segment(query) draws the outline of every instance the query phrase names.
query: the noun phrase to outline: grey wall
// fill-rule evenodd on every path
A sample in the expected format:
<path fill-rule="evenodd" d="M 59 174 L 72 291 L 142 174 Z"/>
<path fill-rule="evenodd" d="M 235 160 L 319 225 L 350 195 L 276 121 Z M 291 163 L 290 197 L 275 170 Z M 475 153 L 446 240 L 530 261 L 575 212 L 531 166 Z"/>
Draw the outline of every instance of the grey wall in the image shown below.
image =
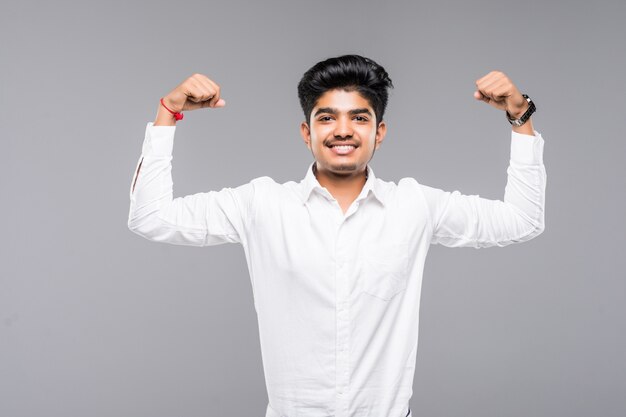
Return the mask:
<path fill-rule="evenodd" d="M 295 88 L 302 73 L 318 60 L 344 53 L 368 55 L 386 67 L 395 85 L 386 116 L 389 127 L 387 138 L 371 164 L 380 178 L 396 181 L 408 175 L 427 185 L 495 199 L 503 198 L 511 130 L 502 113 L 473 99 L 474 81 L 494 68 L 503 71 L 538 104 L 534 127 L 544 135 L 548 178 L 545 233 L 523 245 L 478 250 L 433 247 L 426 264 L 417 370 L 411 407 L 416 416 L 626 416 L 626 300 L 624 234 L 626 59 L 624 55 L 626 4 L 622 1 L 454 1 L 389 3 L 366 1 L 158 1 L 147 2 L 5 2 L 1 15 L 0 174 L 2 238 L 0 257 L 0 417 L 263 415 L 267 402 L 251 287 L 240 245 L 195 248 L 158 244 L 141 239 L 126 228 L 130 181 L 140 152 L 146 123 L 155 119 L 159 99 L 194 72 L 202 72 L 220 84 L 227 108 L 188 112 L 177 129 L 173 171 L 176 196 L 241 184 L 266 174 L 281 182 L 301 179 L 312 157 L 297 132 L 302 117 Z"/>

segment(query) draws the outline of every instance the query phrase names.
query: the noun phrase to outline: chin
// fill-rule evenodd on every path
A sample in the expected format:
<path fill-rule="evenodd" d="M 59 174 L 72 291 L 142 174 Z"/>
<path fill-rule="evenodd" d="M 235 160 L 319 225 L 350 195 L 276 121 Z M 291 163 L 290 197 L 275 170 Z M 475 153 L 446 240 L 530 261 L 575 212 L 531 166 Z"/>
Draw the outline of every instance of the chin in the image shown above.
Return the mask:
<path fill-rule="evenodd" d="M 358 165 L 354 163 L 344 163 L 340 164 L 334 164 L 330 167 L 333 172 L 340 173 L 350 173 L 354 172 L 358 170 Z"/>

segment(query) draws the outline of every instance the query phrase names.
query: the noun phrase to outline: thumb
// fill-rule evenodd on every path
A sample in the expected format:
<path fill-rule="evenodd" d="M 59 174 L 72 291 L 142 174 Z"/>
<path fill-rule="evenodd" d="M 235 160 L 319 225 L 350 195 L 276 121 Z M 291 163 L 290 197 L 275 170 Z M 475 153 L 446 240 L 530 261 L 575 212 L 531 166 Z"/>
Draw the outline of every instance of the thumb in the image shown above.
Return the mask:
<path fill-rule="evenodd" d="M 490 102 L 490 98 L 489 98 L 483 94 L 479 91 L 475 91 L 474 94 L 474 98 L 481 101 L 488 103 Z"/>
<path fill-rule="evenodd" d="M 226 103 L 224 99 L 220 98 L 213 107 L 224 107 Z"/>

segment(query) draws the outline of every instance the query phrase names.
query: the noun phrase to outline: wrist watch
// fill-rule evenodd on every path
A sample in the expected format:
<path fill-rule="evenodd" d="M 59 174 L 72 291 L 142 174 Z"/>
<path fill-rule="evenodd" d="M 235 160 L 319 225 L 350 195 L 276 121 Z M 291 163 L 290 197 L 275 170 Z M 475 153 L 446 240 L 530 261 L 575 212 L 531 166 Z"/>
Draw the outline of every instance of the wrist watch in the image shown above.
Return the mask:
<path fill-rule="evenodd" d="M 524 124 L 536 110 L 536 108 L 532 100 L 525 94 L 521 94 L 527 101 L 529 106 L 525 113 L 521 117 L 517 119 L 513 119 L 506 110 L 506 115 L 507 119 L 512 125 L 516 126 L 520 126 Z"/>

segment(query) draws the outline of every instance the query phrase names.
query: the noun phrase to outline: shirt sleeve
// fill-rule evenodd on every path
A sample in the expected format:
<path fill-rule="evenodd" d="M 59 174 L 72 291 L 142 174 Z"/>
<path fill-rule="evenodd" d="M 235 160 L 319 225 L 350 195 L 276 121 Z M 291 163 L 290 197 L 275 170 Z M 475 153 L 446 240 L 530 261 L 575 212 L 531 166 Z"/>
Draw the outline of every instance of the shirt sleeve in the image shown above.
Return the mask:
<path fill-rule="evenodd" d="M 539 132 L 534 131 L 534 136 L 519 133 L 512 131 L 510 161 L 507 171 L 508 177 L 504 195 L 504 201 L 481 198 L 477 195 L 464 195 L 457 191 L 449 192 L 427 186 L 421 185 L 430 213 L 432 229 L 431 244 L 440 244 L 450 247 L 471 247 L 478 248 L 494 246 L 502 246 L 527 241 L 541 234 L 545 228 L 544 221 L 546 174 L 543 158 L 544 140 Z"/>
<path fill-rule="evenodd" d="M 150 121 L 147 126 L 141 153 L 130 188 L 130 207 L 128 221 L 128 226 L 131 231 L 149 240 L 179 245 L 206 246 L 227 243 L 242 243 L 246 235 L 246 230 L 250 222 L 255 185 L 254 181 L 235 188 L 224 188 L 219 191 L 202 192 L 173 199 L 172 156 L 175 126 L 154 126 Z"/>

